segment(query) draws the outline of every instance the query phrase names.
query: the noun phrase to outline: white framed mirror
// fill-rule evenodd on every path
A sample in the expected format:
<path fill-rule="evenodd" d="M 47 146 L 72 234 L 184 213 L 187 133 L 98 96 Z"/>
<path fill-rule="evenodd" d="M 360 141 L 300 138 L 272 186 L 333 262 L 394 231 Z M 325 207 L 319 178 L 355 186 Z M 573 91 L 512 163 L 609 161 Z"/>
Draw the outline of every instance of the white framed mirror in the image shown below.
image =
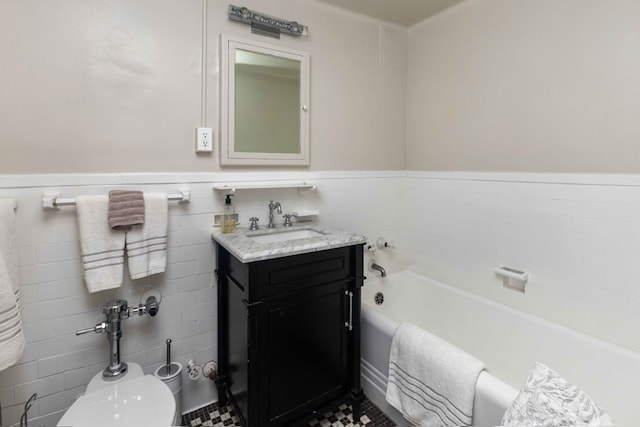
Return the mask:
<path fill-rule="evenodd" d="M 221 34 L 221 113 L 220 161 L 222 165 L 309 165 L 309 57 L 308 53 L 256 41 Z"/>

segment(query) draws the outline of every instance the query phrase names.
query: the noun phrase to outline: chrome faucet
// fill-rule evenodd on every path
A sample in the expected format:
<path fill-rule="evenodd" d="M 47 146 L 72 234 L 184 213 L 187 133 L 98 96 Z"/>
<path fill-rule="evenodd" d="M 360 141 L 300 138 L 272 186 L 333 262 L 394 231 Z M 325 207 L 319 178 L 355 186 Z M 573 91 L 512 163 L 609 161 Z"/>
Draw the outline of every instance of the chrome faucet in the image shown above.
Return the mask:
<path fill-rule="evenodd" d="M 381 276 L 382 277 L 386 277 L 386 272 L 384 268 L 378 264 L 373 261 L 372 260 L 369 264 L 369 268 L 371 271 L 375 270 L 380 272 Z"/>
<path fill-rule="evenodd" d="M 144 304 L 140 304 L 134 307 L 129 307 L 127 301 L 123 299 L 118 299 L 107 302 L 101 308 L 106 317 L 106 321 L 99 323 L 95 327 L 77 331 L 76 336 L 92 332 L 99 333 L 106 332 L 109 343 L 109 364 L 104 370 L 102 376 L 105 381 L 110 381 L 120 378 L 125 375 L 128 369 L 127 364 L 120 361 L 120 352 L 119 341 L 122 335 L 121 324 L 122 320 L 137 314 L 139 316 L 147 314 L 152 317 L 156 315 L 159 309 L 159 303 L 155 296 L 149 296 Z"/>
<path fill-rule="evenodd" d="M 275 202 L 275 204 L 272 199 L 268 204 L 269 210 L 269 223 L 267 227 L 270 228 L 274 228 L 276 227 L 274 223 L 273 222 L 273 213 L 274 209 L 276 210 L 278 214 L 282 214 L 282 208 L 280 203 L 279 202 Z"/>

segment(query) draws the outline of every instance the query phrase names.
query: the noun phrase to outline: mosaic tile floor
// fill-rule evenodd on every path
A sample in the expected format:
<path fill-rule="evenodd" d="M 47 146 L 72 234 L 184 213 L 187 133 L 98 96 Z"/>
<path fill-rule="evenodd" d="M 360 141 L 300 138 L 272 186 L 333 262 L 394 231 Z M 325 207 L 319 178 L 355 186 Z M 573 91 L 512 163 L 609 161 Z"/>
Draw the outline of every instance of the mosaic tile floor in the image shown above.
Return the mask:
<path fill-rule="evenodd" d="M 309 420 L 308 425 L 311 427 L 353 427 L 357 426 L 378 427 L 395 427 L 395 424 L 384 415 L 385 414 L 370 401 L 366 398 L 362 405 L 362 415 L 359 423 L 353 423 L 352 411 L 350 405 L 342 404 L 333 410 L 327 412 L 321 416 L 315 416 Z M 208 427 L 241 426 L 232 406 L 220 407 L 215 403 L 183 415 L 182 420 L 182 425 L 188 427 Z"/>

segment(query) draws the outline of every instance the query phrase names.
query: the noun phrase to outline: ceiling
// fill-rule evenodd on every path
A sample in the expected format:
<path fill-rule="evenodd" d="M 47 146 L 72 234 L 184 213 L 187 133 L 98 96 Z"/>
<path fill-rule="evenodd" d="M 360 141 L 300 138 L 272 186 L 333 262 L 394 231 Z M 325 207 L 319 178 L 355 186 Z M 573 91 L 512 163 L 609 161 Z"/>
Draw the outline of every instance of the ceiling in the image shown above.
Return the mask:
<path fill-rule="evenodd" d="M 350 11 L 375 18 L 382 21 L 396 24 L 407 28 L 432 16 L 456 4 L 460 3 L 465 0 L 318 0 Z"/>

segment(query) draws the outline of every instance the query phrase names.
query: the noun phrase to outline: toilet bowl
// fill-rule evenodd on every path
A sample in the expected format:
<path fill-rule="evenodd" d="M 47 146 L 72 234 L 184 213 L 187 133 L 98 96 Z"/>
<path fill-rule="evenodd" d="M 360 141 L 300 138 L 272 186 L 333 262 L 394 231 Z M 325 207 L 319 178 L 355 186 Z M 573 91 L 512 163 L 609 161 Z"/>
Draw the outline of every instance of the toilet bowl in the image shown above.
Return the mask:
<path fill-rule="evenodd" d="M 119 427 L 132 426 L 162 426 L 166 427 L 180 424 L 180 415 L 176 409 L 175 399 L 169 387 L 157 378 L 151 375 L 143 375 L 142 370 L 139 365 L 131 363 L 129 367 L 129 372 L 121 379 L 111 382 L 103 381 L 101 372 L 93 378 L 87 387 L 85 394 L 78 398 L 66 412 L 58 423 L 58 427 L 65 426 Z"/>

